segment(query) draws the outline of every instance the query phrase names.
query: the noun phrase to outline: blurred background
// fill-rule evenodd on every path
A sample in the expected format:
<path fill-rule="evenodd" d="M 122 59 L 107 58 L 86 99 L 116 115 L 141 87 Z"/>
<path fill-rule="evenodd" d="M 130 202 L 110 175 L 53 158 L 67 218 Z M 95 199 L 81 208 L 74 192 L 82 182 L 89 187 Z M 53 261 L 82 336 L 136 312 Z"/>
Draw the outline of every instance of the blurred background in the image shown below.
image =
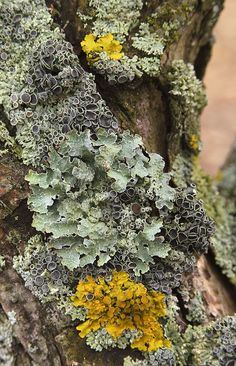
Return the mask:
<path fill-rule="evenodd" d="M 208 104 L 203 113 L 201 121 L 201 126 L 203 147 L 201 155 L 202 165 L 207 172 L 214 176 L 217 172 L 224 162 L 232 144 L 236 139 L 236 0 L 226 0 L 224 9 L 216 26 L 214 31 L 215 39 L 215 43 L 213 47 L 213 52 L 211 60 L 208 66 L 204 81 L 208 98 Z"/>

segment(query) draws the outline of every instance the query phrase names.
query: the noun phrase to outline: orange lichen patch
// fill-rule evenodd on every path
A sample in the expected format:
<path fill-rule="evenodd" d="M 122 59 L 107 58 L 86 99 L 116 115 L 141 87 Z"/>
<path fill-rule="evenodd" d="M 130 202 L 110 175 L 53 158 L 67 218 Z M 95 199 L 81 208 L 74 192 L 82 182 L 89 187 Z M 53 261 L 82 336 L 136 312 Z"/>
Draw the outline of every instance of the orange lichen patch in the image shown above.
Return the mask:
<path fill-rule="evenodd" d="M 96 280 L 89 275 L 86 281 L 79 281 L 76 292 L 71 298 L 73 302 L 74 306 L 80 306 L 87 309 L 87 320 L 83 323 L 77 326 L 80 337 L 84 337 L 92 331 L 95 331 L 101 328 L 105 328 L 110 335 L 115 339 L 122 335 L 125 330 L 136 330 L 141 335 L 131 343 L 131 348 L 137 348 L 142 351 L 154 351 L 162 347 L 171 347 L 171 342 L 165 338 L 161 324 L 159 322 L 159 318 L 166 315 L 165 295 L 152 290 L 148 291 L 142 283 L 134 283 L 126 272 L 113 272 L 111 281 L 107 281 L 101 277 Z"/>
<path fill-rule="evenodd" d="M 109 59 L 115 60 L 119 60 L 123 56 L 123 52 L 121 54 L 122 46 L 119 41 L 115 40 L 114 39 L 113 35 L 110 33 L 101 37 L 96 40 L 96 38 L 93 34 L 89 34 L 85 36 L 84 40 L 81 43 L 82 48 L 84 52 L 85 52 L 87 56 L 87 60 L 89 63 L 93 63 L 99 60 L 99 53 L 104 52 L 106 53 Z"/>

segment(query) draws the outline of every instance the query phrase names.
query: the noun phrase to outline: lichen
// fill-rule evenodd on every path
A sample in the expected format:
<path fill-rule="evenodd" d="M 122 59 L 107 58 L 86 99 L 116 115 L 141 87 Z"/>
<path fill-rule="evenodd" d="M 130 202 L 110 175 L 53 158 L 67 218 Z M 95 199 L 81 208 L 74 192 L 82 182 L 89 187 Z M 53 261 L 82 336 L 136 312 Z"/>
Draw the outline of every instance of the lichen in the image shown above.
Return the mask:
<path fill-rule="evenodd" d="M 82 48 L 84 52 L 85 52 L 87 56 L 87 60 L 89 63 L 93 63 L 99 60 L 100 58 L 100 53 L 105 53 L 105 54 L 109 59 L 114 60 L 118 60 L 122 58 L 123 54 L 121 53 L 122 47 L 122 46 L 119 41 L 115 40 L 114 39 L 113 34 L 109 33 L 101 37 L 96 40 L 96 38 L 93 34 L 89 34 L 85 36 L 84 40 L 81 43 Z"/>
<path fill-rule="evenodd" d="M 143 7 L 143 0 L 125 1 L 109 0 L 105 2 L 100 0 L 89 0 L 89 7 L 82 7 L 78 11 L 79 21 L 83 23 L 86 31 L 89 29 L 94 35 L 100 37 L 110 32 L 117 39 L 125 45 L 125 56 L 117 64 L 115 68 L 108 59 L 103 58 L 103 62 L 93 62 L 91 66 L 92 70 L 106 78 L 110 84 L 122 83 L 133 80 L 135 76 L 139 77 L 145 74 L 152 77 L 159 77 L 161 72 L 161 58 L 164 53 L 165 48 L 178 39 L 181 34 L 181 28 L 188 24 L 189 15 L 194 9 L 196 5 L 196 1 L 192 0 L 186 0 L 178 4 L 174 1 L 169 4 L 161 3 L 153 13 L 140 18 L 140 12 Z M 121 74 L 119 78 L 114 76 Z"/>
<path fill-rule="evenodd" d="M 139 27 L 139 32 L 134 36 L 132 38 L 133 44 L 132 42 L 133 47 L 137 49 L 146 53 L 147 55 L 160 56 L 163 54 L 164 48 L 164 40 L 158 36 L 159 35 L 155 33 L 151 33 L 149 25 L 145 23 L 141 23 Z"/>
<path fill-rule="evenodd" d="M 105 349 L 110 350 L 111 348 L 115 348 L 124 349 L 130 346 L 135 340 L 136 339 L 140 337 L 140 333 L 138 331 L 134 330 L 127 330 L 123 331 L 121 336 L 115 338 L 110 335 L 105 328 L 103 328 L 96 331 L 91 331 L 86 337 L 86 344 L 91 348 L 99 352 Z"/>
<path fill-rule="evenodd" d="M 111 33 L 115 35 L 118 40 L 124 41 L 126 37 L 132 29 L 136 26 L 143 4 L 143 0 L 134 0 L 130 1 L 122 0 L 119 1 L 115 0 L 109 0 L 105 1 L 97 0 L 89 0 L 89 6 L 93 8 L 94 12 L 95 21 L 93 22 L 92 29 L 93 33 L 97 36 L 101 36 L 107 33 Z"/>
<path fill-rule="evenodd" d="M 199 117 L 202 110 L 207 102 L 203 86 L 202 81 L 198 80 L 195 73 L 193 65 L 189 64 L 185 64 L 183 60 L 174 60 L 171 65 L 166 70 L 162 70 L 168 83 L 169 100 L 168 104 L 170 112 L 170 117 L 173 127 L 169 138 L 170 144 L 170 157 L 172 164 L 181 150 L 180 145 L 184 142 L 189 151 L 196 156 L 201 148 L 201 143 L 199 133 L 200 126 L 199 123 Z"/>
<path fill-rule="evenodd" d="M 138 359 L 133 359 L 129 356 L 124 359 L 124 366 L 174 366 L 176 365 L 176 361 L 175 356 L 172 350 L 171 349 L 163 348 L 164 349 L 160 349 L 155 352 L 151 352 L 144 355 L 146 357 L 142 360 Z"/>
<path fill-rule="evenodd" d="M 203 90 L 203 85 L 201 81 L 197 79 L 194 69 L 193 65 L 189 64 L 185 64 L 183 60 L 174 60 L 170 68 L 167 73 L 167 79 L 170 84 L 170 89 L 169 94 L 174 97 L 176 102 L 178 101 L 183 107 L 183 112 L 189 115 L 189 119 L 191 119 L 190 116 L 201 113 L 200 112 L 206 104 L 206 98 L 205 94 Z"/>
<path fill-rule="evenodd" d="M 111 277 L 108 281 L 100 276 L 96 282 L 92 277 L 87 277 L 86 281 L 79 281 L 75 294 L 71 298 L 73 302 L 74 306 L 81 306 L 87 309 L 86 321 L 77 327 L 80 337 L 84 338 L 92 331 L 96 331 L 103 328 L 115 339 L 121 336 L 125 330 L 138 331 L 138 337 L 131 341 L 131 348 L 137 348 L 143 351 L 153 351 L 159 348 L 170 346 L 170 341 L 165 339 L 159 319 L 166 315 L 166 309 L 164 301 L 164 295 L 153 291 L 148 292 L 143 284 L 133 282 L 125 272 L 113 272 Z"/>
<path fill-rule="evenodd" d="M 217 264 L 221 267 L 223 272 L 230 280 L 234 285 L 236 282 L 236 265 L 235 238 L 233 231 L 234 229 L 234 200 L 232 200 L 232 195 L 229 201 L 224 196 L 219 194 L 219 190 L 217 188 L 217 183 L 203 171 L 200 165 L 199 159 L 196 156 L 193 161 L 192 179 L 195 181 L 198 188 L 198 198 L 202 200 L 209 216 L 216 222 L 216 229 L 212 239 L 213 248 Z"/>
<path fill-rule="evenodd" d="M 49 168 L 43 173 L 30 172 L 26 179 L 30 182 L 32 189 L 32 194 L 28 201 L 31 207 L 35 212 L 33 223 L 37 230 L 52 234 L 51 247 L 55 248 L 65 264 L 71 269 L 91 263 L 98 257 L 98 265 L 103 265 L 116 253 L 117 249 L 122 248 L 129 251 L 132 243 L 132 254 L 137 266 L 137 273 L 143 267 L 142 262 L 147 263 L 152 262 L 152 256 L 166 257 L 169 250 L 168 244 L 163 242 L 164 237 L 156 235 L 161 231 L 162 221 L 161 217 L 150 219 L 146 222 L 152 209 L 149 203 L 149 197 L 152 199 L 158 209 L 171 208 L 175 192 L 168 184 L 170 178 L 169 174 L 163 172 L 164 163 L 158 154 L 150 154 L 149 159 L 144 155 L 140 147 L 142 143 L 140 138 L 132 136 L 126 131 L 120 139 L 113 133 L 107 134 L 105 130 L 98 130 L 97 135 L 97 140 L 93 140 L 88 131 L 78 135 L 74 132 L 68 134 L 66 140 L 58 151 L 52 151 L 49 155 Z M 150 247 L 148 251 L 144 249 L 144 243 Z"/>
<path fill-rule="evenodd" d="M 208 215 L 216 222 L 214 235 L 212 235 L 211 242 L 217 264 L 221 267 L 222 271 L 234 285 L 236 282 L 236 260 L 234 232 L 235 228 L 234 220 L 235 210 L 234 196 L 230 193 L 230 198 L 219 193 L 218 185 L 223 188 L 224 184 L 206 174 L 201 167 L 199 157 L 195 156 L 191 158 L 190 155 L 185 156 L 177 155 L 172 166 L 173 174 L 173 180 L 177 186 L 183 188 L 192 182 L 195 182 L 197 189 L 197 198 L 202 201 Z M 229 167 L 229 175 L 226 180 L 228 181 L 230 186 L 234 187 L 234 170 L 232 170 L 232 166 Z M 223 182 L 223 174 L 222 171 L 220 180 Z"/>
<path fill-rule="evenodd" d="M 15 140 L 12 136 L 11 137 L 8 130 L 5 125 L 1 120 L 0 122 L 0 156 L 4 155 L 5 154 L 9 151 L 14 151 L 16 154 L 18 151 L 16 147 Z M 1 146 L 2 145 L 4 146 Z"/>
<path fill-rule="evenodd" d="M 72 270 L 77 267 L 83 267 L 91 263 L 101 266 L 106 263 L 121 249 L 132 257 L 133 270 L 136 275 L 147 272 L 151 264 L 155 264 L 154 257 L 166 258 L 171 248 L 170 243 L 184 253 L 193 244 L 191 251 L 197 251 L 201 252 L 207 249 L 209 237 L 213 228 L 212 223 L 206 216 L 201 204 L 194 200 L 194 189 L 190 188 L 186 192 L 180 192 L 177 196 L 174 189 L 169 186 L 170 175 L 163 172 L 164 163 L 159 155 L 143 153 L 141 139 L 137 136 L 132 136 L 127 131 L 119 135 L 103 130 L 98 130 L 95 141 L 88 130 L 78 134 L 73 131 L 68 134 L 58 151 L 52 150 L 49 154 L 48 163 L 50 167 L 40 174 L 31 170 L 26 178 L 31 183 L 32 193 L 28 201 L 31 208 L 34 212 L 33 226 L 38 230 L 50 234 L 49 246 L 54 248 L 62 259 L 62 263 Z M 201 225 L 201 234 L 198 228 L 193 222 L 195 215 L 197 220 Z M 181 227 L 176 227 L 181 219 Z"/>
<path fill-rule="evenodd" d="M 192 134 L 190 140 L 190 146 L 192 147 L 193 151 L 195 151 L 199 152 L 200 150 L 199 143 L 200 139 L 198 135 L 194 134 Z"/>
<path fill-rule="evenodd" d="M 63 293 L 70 293 L 69 286 L 71 287 L 75 276 L 62 266 L 59 259 L 54 252 L 46 247 L 40 235 L 36 235 L 31 237 L 26 246 L 23 255 L 18 255 L 13 258 L 13 266 L 25 281 L 25 286 L 28 288 L 43 302 L 58 300 L 62 297 Z"/>
<path fill-rule="evenodd" d="M 52 19 L 45 9 L 44 2 L 14 1 L 10 3 L 4 0 L 1 4 L 1 26 L 4 30 L 1 35 L 2 42 L 6 45 L 2 52 L 6 52 L 7 56 L 0 62 L 1 90 L 0 101 L 9 120 L 10 124 L 16 128 L 16 140 L 22 148 L 21 156 L 25 164 L 31 164 L 37 166 L 44 164 L 49 147 L 58 147 L 67 132 L 74 128 L 80 131 L 86 127 L 99 125 L 104 128 L 117 128 L 117 122 L 97 92 L 93 76 L 85 72 L 79 64 L 77 56 L 73 53 L 72 46 L 64 40 L 63 34 L 59 32 L 58 28 L 52 30 Z"/>
<path fill-rule="evenodd" d="M 33 212 L 33 225 L 39 233 L 30 239 L 23 254 L 14 257 L 14 267 L 22 276 L 26 285 L 42 302 L 55 301 L 63 312 L 84 322 L 77 327 L 87 338 L 87 344 L 97 350 L 115 347 L 123 348 L 130 344 L 144 352 L 145 364 L 174 364 L 174 353 L 165 348 L 155 349 L 171 345 L 166 339 L 160 318 L 166 314 L 163 298 L 179 285 L 183 274 L 192 270 L 197 257 L 208 249 L 214 226 L 196 195 L 196 187 L 189 182 L 180 189 L 175 189 L 170 174 L 164 171 L 164 162 L 161 156 L 145 150 L 141 137 L 119 129 L 117 121 L 97 91 L 93 76 L 83 70 L 77 57 L 58 29 L 54 27 L 43 1 L 2 0 L 0 18 L 3 31 L 1 36 L 4 46 L 0 54 L 0 62 L 1 89 L 0 102 L 22 148 L 21 157 L 31 169 L 26 179 L 30 182 L 31 194 L 27 202 Z M 144 72 L 155 77 L 160 73 L 160 60 L 165 44 L 161 45 L 151 25 L 138 27 L 137 21 L 142 5 L 142 1 L 103 2 L 91 0 L 90 5 L 95 9 L 94 35 L 100 38 L 100 43 L 109 42 L 92 65 L 104 72 L 111 83 L 130 81 Z M 194 119 L 205 103 L 201 87 L 194 74 L 192 67 L 176 61 L 168 72 L 171 104 L 179 106 L 185 117 L 189 115 Z M 116 39 L 125 43 L 125 35 L 136 26 L 137 32 L 143 32 L 143 42 L 134 34 L 133 42 L 139 55 L 130 56 L 124 55 L 119 59 L 112 60 L 114 48 L 120 58 L 120 44 L 112 42 Z M 87 286 L 97 289 L 101 286 L 107 295 L 100 297 L 100 306 L 95 307 L 92 299 L 86 298 L 86 292 L 75 292 L 76 282 L 81 291 Z M 115 22 L 109 20 L 107 10 L 112 10 L 115 3 L 123 8 Z M 91 311 L 98 311 L 99 318 L 95 325 L 90 316 Z M 109 322 L 105 316 L 111 310 L 118 311 Z M 68 299 L 74 292 L 78 310 Z M 186 133 L 196 134 L 196 130 L 186 127 Z M 149 37 L 155 43 L 147 45 Z M 102 30 L 102 25 L 111 27 Z"/>
<path fill-rule="evenodd" d="M 168 305 L 168 319 L 165 327 L 165 331 L 168 338 L 172 339 L 172 352 L 174 353 L 176 360 L 176 365 L 181 366 L 206 366 L 211 365 L 218 366 L 233 365 L 236 360 L 234 349 L 235 349 L 236 337 L 235 327 L 236 317 L 234 316 L 226 316 L 202 325 L 188 325 L 183 331 L 182 323 L 178 316 L 179 309 L 173 296 Z"/>

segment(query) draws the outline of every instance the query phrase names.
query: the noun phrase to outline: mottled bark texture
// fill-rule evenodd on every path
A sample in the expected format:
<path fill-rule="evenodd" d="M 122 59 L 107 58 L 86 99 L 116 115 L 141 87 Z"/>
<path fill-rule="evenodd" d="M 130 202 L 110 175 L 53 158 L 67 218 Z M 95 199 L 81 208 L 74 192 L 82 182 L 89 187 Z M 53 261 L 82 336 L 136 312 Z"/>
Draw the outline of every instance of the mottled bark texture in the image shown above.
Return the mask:
<path fill-rule="evenodd" d="M 135 351 L 127 350 L 123 351 L 119 350 L 96 352 L 87 347 L 84 340 L 80 339 L 71 321 L 52 306 L 44 305 L 25 287 L 22 279 L 12 267 L 12 256 L 23 252 L 24 244 L 33 232 L 31 225 L 32 216 L 27 207 L 26 201 L 29 191 L 24 177 L 28 169 L 9 152 L 0 158 L 0 215 L 1 219 L 0 238 L 0 252 L 7 262 L 0 276 L 0 325 L 9 322 L 4 315 L 13 312 L 17 321 L 10 325 L 13 339 L 9 352 L 13 356 L 8 365 L 24 366 L 32 365 L 101 366 L 121 366 L 125 355 L 136 355 Z M 181 59 L 194 65 L 197 76 L 202 79 L 210 56 L 213 41 L 212 30 L 223 6 L 223 0 L 213 1 L 195 1 L 194 11 L 189 12 L 175 39 L 167 45 L 161 58 L 161 74 L 157 77 L 143 76 L 130 84 L 111 86 L 100 76 L 96 75 L 96 81 L 99 91 L 118 120 L 122 128 L 140 134 L 148 151 L 160 153 L 166 161 L 166 169 L 170 170 L 178 153 L 187 162 L 196 159 L 197 152 L 189 146 L 188 136 L 199 134 L 199 111 L 195 113 L 193 120 L 180 109 L 175 109 L 169 93 L 169 80 L 167 76 L 168 69 L 174 59 Z M 213 249 L 199 259 L 196 270 L 185 278 L 182 289 L 175 291 L 180 309 L 179 321 L 183 323 L 183 329 L 189 324 L 195 323 L 188 318 L 188 301 L 183 294 L 186 289 L 193 298 L 196 292 L 201 294 L 204 315 L 208 321 L 220 316 L 231 315 L 236 311 L 235 289 L 216 263 Z M 86 33 L 90 32 L 90 23 L 85 28 L 76 12 L 86 13 L 88 0 L 62 0 L 53 2 L 47 1 L 47 5 L 55 21 L 65 32 L 67 38 L 72 44 L 83 66 L 88 70 L 88 66 L 81 50 L 80 43 Z M 165 3 L 171 7 L 174 2 L 170 0 L 162 1 L 146 1 L 141 13 L 141 19 L 145 19 Z M 235 197 L 232 192 L 233 182 L 229 185 L 221 183 L 222 194 L 228 198 Z M 236 164 L 235 151 L 223 170 Z M 127 42 L 125 51 L 131 56 L 133 51 Z M 132 35 L 136 32 L 138 28 L 133 28 Z M 236 175 L 234 171 L 234 184 Z M 175 116 L 179 113 L 180 117 Z"/>

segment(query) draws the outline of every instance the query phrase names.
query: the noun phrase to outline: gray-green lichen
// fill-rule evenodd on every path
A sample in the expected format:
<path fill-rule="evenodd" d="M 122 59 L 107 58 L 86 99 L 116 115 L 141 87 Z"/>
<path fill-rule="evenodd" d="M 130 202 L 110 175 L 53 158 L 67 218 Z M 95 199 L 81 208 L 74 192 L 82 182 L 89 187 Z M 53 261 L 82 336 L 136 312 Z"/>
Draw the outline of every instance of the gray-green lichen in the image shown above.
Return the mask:
<path fill-rule="evenodd" d="M 159 155 L 146 153 L 141 138 L 119 130 L 117 121 L 97 91 L 93 76 L 83 70 L 71 47 L 58 30 L 54 28 L 43 1 L 37 0 L 32 1 L 22 0 L 10 2 L 3 0 L 1 4 L 0 22 L 4 30 L 1 36 L 4 46 L 1 52 L 1 91 L 0 100 L 10 124 L 16 128 L 16 139 L 22 148 L 22 158 L 25 163 L 33 166 L 27 177 L 32 191 L 28 202 L 34 213 L 33 226 L 44 235 L 44 241 L 40 235 L 31 238 L 23 254 L 14 258 L 14 268 L 22 275 L 26 285 L 42 302 L 57 301 L 59 307 L 74 319 L 85 320 L 86 309 L 73 309 L 69 302 L 69 297 L 75 286 L 75 281 L 85 278 L 87 274 L 109 276 L 112 270 L 123 269 L 137 279 L 141 279 L 148 288 L 168 293 L 180 285 L 182 274 L 192 269 L 196 256 L 206 251 L 214 228 L 201 203 L 196 198 L 196 186 L 188 184 L 182 189 L 172 188 L 170 173 L 164 173 L 164 161 Z M 202 108 L 203 102 L 202 92 L 191 67 L 176 61 L 168 76 L 171 98 L 180 104 L 183 112 L 192 116 Z M 136 60 L 147 73 L 154 75 L 159 72 L 160 57 L 164 49 L 159 43 L 151 28 L 143 26 L 139 29 L 145 41 L 140 42 L 134 37 L 134 46 L 145 55 Z M 99 350 L 110 347 L 125 347 L 128 340 L 136 334 L 127 333 L 115 341 L 107 334 L 95 332 L 89 335 L 86 342 L 93 348 Z M 142 5 L 141 1 L 126 2 L 122 1 L 121 26 L 124 35 L 135 26 Z M 175 355 L 168 349 L 145 355 L 144 365 L 174 365 Z M 114 9 L 108 6 L 119 2 L 110 1 L 102 4 L 94 0 L 89 3 L 95 8 L 100 4 L 100 10 Z M 104 14 L 97 12 L 95 25 L 99 28 Z M 127 7 L 132 6 L 134 18 L 127 18 Z M 144 49 L 149 39 L 156 42 Z M 127 57 L 127 64 L 123 64 L 123 71 L 127 65 L 133 61 Z M 112 29 L 97 34 L 111 33 Z M 111 27 L 118 27 L 117 21 Z M 187 75 L 181 76 L 187 70 Z M 119 67 L 115 62 L 114 68 Z"/>
<path fill-rule="evenodd" d="M 0 123 L 0 156 L 4 155 L 5 154 L 10 150 L 14 150 L 15 144 L 14 138 L 11 136 L 10 135 L 8 130 L 5 125 L 1 120 Z"/>
<path fill-rule="evenodd" d="M 209 365 L 216 366 L 233 365 L 236 361 L 235 347 L 236 345 L 236 318 L 229 316 L 210 323 L 206 326 L 199 326 L 193 327 L 189 326 L 185 332 L 183 339 L 183 343 L 182 347 L 186 350 L 183 353 L 188 356 L 180 365 L 205 366 Z M 183 350 L 179 349 L 179 355 Z"/>
<path fill-rule="evenodd" d="M 92 26 L 92 30 L 95 35 L 100 36 L 105 34 L 110 33 L 114 34 L 119 41 L 124 41 L 126 36 L 128 36 L 129 32 L 137 25 L 138 20 L 140 16 L 140 12 L 143 6 L 143 0 L 133 0 L 129 1 L 123 0 L 118 1 L 116 0 L 109 0 L 105 1 L 97 0 L 89 0 L 89 6 L 92 7 L 95 14 L 95 20 Z"/>
<path fill-rule="evenodd" d="M 16 128 L 16 140 L 22 147 L 21 157 L 26 164 L 38 165 L 44 162 L 50 146 L 58 146 L 63 139 L 66 132 L 73 128 L 79 131 L 85 127 L 101 125 L 101 127 L 115 129 L 117 128 L 117 122 L 108 109 L 98 93 L 92 75 L 84 72 L 79 64 L 70 44 L 65 41 L 62 33 L 57 28 L 52 30 L 52 19 L 45 9 L 43 2 L 13 1 L 14 2 L 2 1 L 1 6 L 1 16 L 0 20 L 3 31 L 1 37 L 4 46 L 1 52 L 2 58 L 0 64 L 0 78 L 1 82 L 0 103 L 4 106 L 4 111 L 9 120 L 10 124 Z M 12 140 L 4 129 L 5 139 L 8 143 Z"/>
<path fill-rule="evenodd" d="M 192 324 L 201 324 L 207 321 L 206 307 L 205 307 L 202 295 L 200 291 L 196 290 L 193 296 L 188 299 L 185 306 L 187 308 L 188 312 L 186 319 Z M 181 294 L 182 296 L 182 292 L 181 290 Z"/>
<path fill-rule="evenodd" d="M 112 34 L 116 40 L 120 41 L 124 47 L 124 55 L 117 63 L 116 68 L 112 66 L 112 62 L 109 58 L 93 62 L 90 66 L 96 72 L 104 76 L 110 84 L 122 83 L 133 80 L 135 76 L 139 77 L 145 74 L 154 77 L 159 77 L 161 70 L 161 58 L 164 53 L 165 48 L 178 39 L 181 35 L 180 28 L 187 25 L 190 13 L 192 13 L 196 5 L 196 0 L 188 0 L 182 1 L 180 5 L 174 1 L 167 4 L 164 3 L 157 6 L 156 11 L 141 18 L 140 13 L 143 7 L 144 2 L 140 0 L 126 1 L 109 0 L 104 2 L 99 0 L 91 0 L 88 7 L 82 9 L 78 9 L 78 15 L 86 30 L 98 37 L 108 34 Z M 129 55 L 130 51 L 130 48 L 132 56 Z M 119 74 L 120 77 L 115 77 Z"/>
<path fill-rule="evenodd" d="M 182 322 L 178 316 L 179 309 L 176 305 L 176 300 L 172 297 L 169 302 L 169 317 L 165 327 L 166 334 L 172 341 L 172 350 L 175 356 L 176 360 L 174 365 L 179 366 L 232 366 L 236 360 L 235 346 L 236 344 L 236 316 L 226 316 L 215 321 L 210 322 L 206 324 L 193 326 L 189 324 L 184 331 L 182 328 Z"/>
<path fill-rule="evenodd" d="M 201 168 L 198 159 L 194 158 L 193 162 L 192 179 L 196 182 L 198 189 L 198 198 L 203 200 L 204 204 L 209 216 L 216 222 L 216 229 L 212 239 L 213 248 L 217 264 L 221 267 L 223 272 L 230 280 L 234 285 L 236 282 L 236 262 L 235 239 L 234 231 L 235 225 L 234 226 L 235 218 L 235 202 L 233 194 L 229 199 L 221 194 L 220 196 L 217 186 L 217 182 L 205 174 Z"/>
<path fill-rule="evenodd" d="M 145 23 L 141 23 L 139 27 L 139 29 L 138 33 L 134 36 L 132 38 L 133 43 L 133 47 L 139 50 L 144 52 L 149 55 L 157 56 L 161 56 L 163 53 L 164 48 L 164 44 L 163 39 L 158 36 L 159 35 L 155 33 L 151 33 L 149 24 Z"/>
<path fill-rule="evenodd" d="M 194 189 L 190 188 L 176 195 L 175 190 L 169 186 L 170 175 L 163 172 L 164 162 L 158 154 L 144 154 L 140 137 L 131 135 L 127 132 L 118 135 L 99 128 L 96 132 L 96 140 L 92 139 L 89 129 L 79 134 L 73 131 L 67 135 L 65 140 L 57 151 L 53 150 L 49 153 L 48 168 L 45 172 L 39 173 L 31 171 L 27 177 L 32 189 L 32 194 L 28 201 L 34 213 L 33 225 L 37 230 L 50 234 L 49 246 L 55 249 L 64 264 L 71 270 L 91 264 L 103 266 L 121 250 L 128 256 L 132 258 L 133 270 L 136 275 L 147 272 L 154 262 L 154 258 L 166 258 L 172 246 L 188 255 L 193 251 L 204 251 L 208 245 L 208 238 L 212 231 L 212 223 L 206 216 L 201 204 L 194 200 Z M 196 214 L 201 223 L 201 234 L 194 222 Z M 181 262 L 181 253 L 175 253 L 174 258 Z M 154 265 L 153 276 L 158 269 Z M 170 265 L 170 275 L 173 270 Z M 179 220 L 181 224 L 178 229 Z M 193 244 L 194 248 L 189 249 Z"/>
<path fill-rule="evenodd" d="M 73 275 L 65 268 L 61 264 L 55 253 L 47 247 L 40 236 L 41 235 L 36 235 L 31 238 L 27 244 L 23 255 L 15 256 L 13 259 L 13 266 L 22 277 L 24 279 L 26 287 L 30 289 L 42 302 L 49 301 L 60 298 L 64 292 L 65 293 L 69 294 L 69 287 L 74 279 Z"/>
<path fill-rule="evenodd" d="M 124 251 L 131 252 L 137 267 L 137 273 L 149 269 L 143 265 L 152 262 L 152 256 L 166 257 L 170 246 L 164 242 L 164 237 L 156 235 L 160 232 L 163 223 L 161 216 L 147 220 L 152 209 L 149 203 L 150 198 L 159 210 L 172 207 L 175 195 L 175 191 L 168 184 L 170 178 L 168 174 L 163 172 L 164 163 L 158 154 L 144 155 L 141 148 L 142 144 L 140 137 L 131 136 L 127 131 L 119 137 L 112 133 L 108 134 L 105 130 L 97 130 L 97 139 L 93 140 L 88 130 L 78 135 L 74 132 L 70 133 L 58 151 L 51 151 L 49 155 L 49 169 L 44 173 L 29 172 L 27 179 L 31 185 L 33 193 L 28 202 L 35 213 L 33 223 L 37 230 L 52 234 L 50 245 L 56 249 L 58 253 L 63 259 L 63 263 L 71 269 L 93 263 L 98 258 L 98 265 L 101 266 L 114 256 L 117 250 L 122 247 Z"/>
<path fill-rule="evenodd" d="M 221 267 L 223 272 L 234 285 L 236 282 L 236 264 L 235 241 L 235 237 L 234 233 L 235 227 L 235 202 L 233 193 L 229 197 L 219 194 L 219 190 L 217 187 L 217 183 L 221 188 L 221 183 L 207 175 L 202 169 L 200 165 L 199 158 L 196 156 L 191 159 L 189 155 L 185 156 L 177 155 L 172 165 L 173 179 L 177 186 L 183 188 L 192 182 L 196 183 L 197 189 L 197 198 L 202 201 L 208 214 L 215 221 L 215 231 L 211 239 L 212 246 L 217 264 Z M 224 185 L 223 181 L 229 181 L 229 186 L 234 188 L 234 177 L 234 170 L 231 165 L 229 169 L 229 176 L 222 181 L 222 189 Z M 225 192 L 231 192 L 227 188 Z M 224 173 L 220 173 L 221 176 Z"/>
<path fill-rule="evenodd" d="M 199 132 L 199 117 L 202 110 L 207 102 L 202 82 L 197 78 L 192 64 L 185 64 L 183 60 L 174 60 L 164 75 L 169 83 L 169 104 L 171 119 L 173 126 L 173 131 L 171 135 L 172 145 L 178 146 L 182 138 L 183 138 L 190 151 L 196 154 L 200 151 L 201 148 Z M 175 155 L 175 148 L 173 148 L 173 155 Z"/>
<path fill-rule="evenodd" d="M 138 359 L 133 359 L 129 356 L 124 359 L 124 366 L 174 366 L 176 365 L 176 361 L 175 356 L 172 350 L 163 348 L 155 352 L 151 352 L 145 355 L 145 359 L 142 360 Z"/>
<path fill-rule="evenodd" d="M 167 73 L 167 79 L 170 84 L 170 89 L 169 94 L 174 97 L 173 103 L 179 101 L 182 105 L 183 113 L 189 116 L 190 121 L 191 120 L 191 116 L 198 115 L 206 104 L 206 96 L 203 89 L 203 85 L 201 81 L 197 79 L 194 69 L 193 65 L 189 64 L 185 64 L 183 60 L 174 60 L 170 68 Z"/>
<path fill-rule="evenodd" d="M 90 346 L 93 349 L 97 351 L 101 351 L 104 349 L 108 349 L 115 348 L 124 349 L 128 347 L 134 340 L 140 336 L 140 334 L 136 331 L 129 331 L 127 330 L 123 332 L 121 336 L 115 339 L 103 328 L 96 331 L 91 332 L 86 338 L 86 344 Z"/>

